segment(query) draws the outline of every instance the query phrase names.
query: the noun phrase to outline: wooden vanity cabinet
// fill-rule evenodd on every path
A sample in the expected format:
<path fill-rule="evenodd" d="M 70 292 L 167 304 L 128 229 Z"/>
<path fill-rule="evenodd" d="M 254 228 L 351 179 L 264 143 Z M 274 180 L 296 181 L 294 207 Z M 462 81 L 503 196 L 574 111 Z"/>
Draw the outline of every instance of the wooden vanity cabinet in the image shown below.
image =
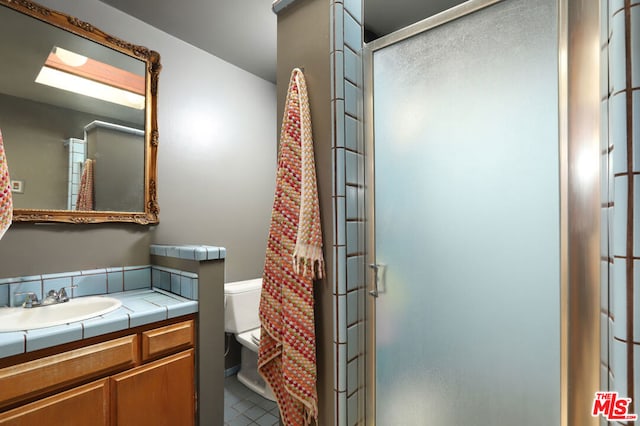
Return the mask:
<path fill-rule="evenodd" d="M 97 343 L 0 368 L 0 410 L 10 408 L 0 414 L 0 425 L 21 426 L 57 425 L 72 426 L 100 425 L 109 426 L 133 425 L 138 426 L 191 426 L 195 424 L 195 322 L 193 318 L 182 321 L 130 330 L 130 334 L 118 333 Z"/>
<path fill-rule="evenodd" d="M 139 426 L 143 425 L 164 426 L 194 426 L 194 350 L 190 349 L 175 355 L 164 358 L 111 377 L 112 425 L 123 426 Z"/>
<path fill-rule="evenodd" d="M 0 424 L 8 426 L 36 426 L 53 425 L 76 426 L 109 426 L 109 379 L 102 379 L 96 381 L 17 408 L 4 413 L 0 413 Z"/>

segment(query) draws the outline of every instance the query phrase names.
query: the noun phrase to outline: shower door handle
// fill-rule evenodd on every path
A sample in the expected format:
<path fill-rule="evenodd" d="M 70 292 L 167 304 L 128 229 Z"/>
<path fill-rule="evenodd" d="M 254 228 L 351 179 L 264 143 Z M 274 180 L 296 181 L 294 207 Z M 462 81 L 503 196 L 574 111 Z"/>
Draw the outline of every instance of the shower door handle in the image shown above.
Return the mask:
<path fill-rule="evenodd" d="M 369 290 L 369 294 L 374 297 L 377 298 L 379 294 L 378 291 L 378 272 L 380 268 L 380 265 L 373 263 L 368 265 L 373 271 L 373 290 Z"/>

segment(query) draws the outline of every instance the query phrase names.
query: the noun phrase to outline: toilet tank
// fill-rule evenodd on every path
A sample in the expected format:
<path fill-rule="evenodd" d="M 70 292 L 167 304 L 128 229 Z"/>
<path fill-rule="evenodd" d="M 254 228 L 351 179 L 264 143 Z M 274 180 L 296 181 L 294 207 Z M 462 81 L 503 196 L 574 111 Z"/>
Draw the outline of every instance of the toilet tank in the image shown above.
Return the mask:
<path fill-rule="evenodd" d="M 262 278 L 249 280 L 224 283 L 225 305 L 225 331 L 234 334 L 241 333 L 256 328 L 260 326 L 259 313 L 259 307 L 262 284 Z"/>

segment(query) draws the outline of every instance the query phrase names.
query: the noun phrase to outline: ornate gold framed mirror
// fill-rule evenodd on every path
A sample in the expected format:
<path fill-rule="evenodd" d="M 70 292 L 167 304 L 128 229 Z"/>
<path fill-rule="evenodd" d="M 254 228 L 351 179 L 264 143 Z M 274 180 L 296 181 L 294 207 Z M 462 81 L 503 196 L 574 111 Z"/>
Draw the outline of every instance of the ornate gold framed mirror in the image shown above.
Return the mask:
<path fill-rule="evenodd" d="M 141 224 L 154 224 L 159 222 L 159 208 L 157 196 L 157 155 L 158 141 L 157 108 L 158 80 L 161 67 L 159 54 L 149 49 L 126 42 L 76 18 L 25 0 L 0 0 L 0 123 L 13 191 L 13 222 L 56 222 L 79 223 L 130 222 Z"/>

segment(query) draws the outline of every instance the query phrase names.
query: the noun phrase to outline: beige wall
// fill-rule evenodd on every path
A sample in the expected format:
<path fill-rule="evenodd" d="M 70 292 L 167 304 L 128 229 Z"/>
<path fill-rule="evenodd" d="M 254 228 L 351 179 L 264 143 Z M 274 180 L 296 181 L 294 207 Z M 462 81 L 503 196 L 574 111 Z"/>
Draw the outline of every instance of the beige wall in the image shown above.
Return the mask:
<path fill-rule="evenodd" d="M 226 280 L 238 280 L 260 276 L 262 272 L 275 179 L 276 147 L 276 91 L 274 85 L 96 0 L 40 0 L 43 5 L 73 15 L 125 40 L 159 51 L 163 69 L 160 73 L 158 111 L 160 139 L 158 165 L 159 170 L 158 183 L 160 210 L 160 225 L 151 227 L 123 224 L 89 225 L 56 225 L 14 224 L 0 241 L 0 278 L 32 274 L 49 273 L 114 266 L 144 264 L 149 262 L 148 243 L 201 243 L 227 247 Z"/>
<path fill-rule="evenodd" d="M 291 70 L 295 67 L 303 67 L 307 84 L 311 110 L 316 166 L 324 243 L 324 257 L 328 276 L 332 277 L 333 261 L 332 251 L 333 243 L 332 174 L 332 158 L 331 145 L 332 131 L 330 95 L 331 91 L 329 23 L 329 0 L 300 0 L 278 14 L 277 78 L 278 98 L 278 122 L 280 126 Z M 333 333 L 333 308 L 332 283 L 329 278 L 316 282 L 316 331 L 318 371 L 319 425 L 329 425 L 334 423 L 334 378 Z"/>

